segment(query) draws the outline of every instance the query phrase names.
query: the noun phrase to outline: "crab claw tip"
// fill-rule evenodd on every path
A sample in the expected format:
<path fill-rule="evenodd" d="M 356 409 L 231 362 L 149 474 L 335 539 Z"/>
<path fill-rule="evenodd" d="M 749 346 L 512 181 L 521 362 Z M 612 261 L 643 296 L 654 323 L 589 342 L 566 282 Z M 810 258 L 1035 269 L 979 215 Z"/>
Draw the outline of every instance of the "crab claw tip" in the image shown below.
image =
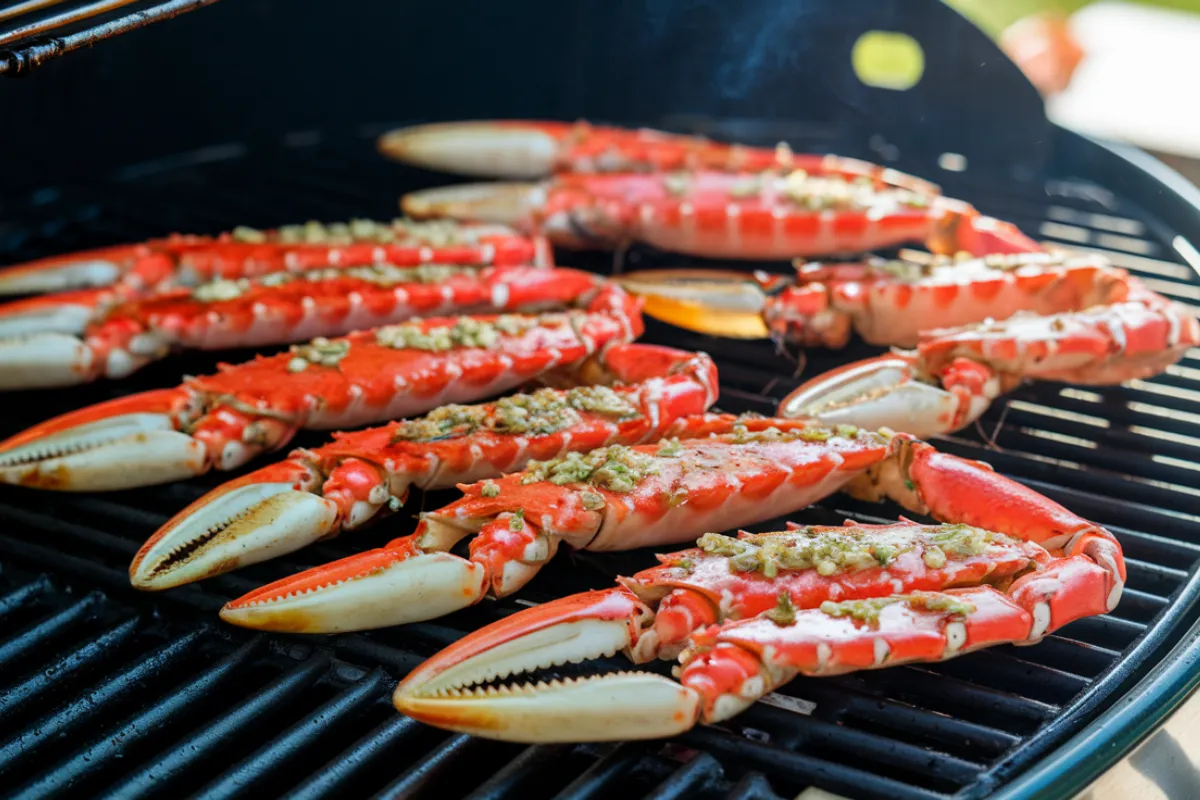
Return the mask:
<path fill-rule="evenodd" d="M 608 656 L 631 646 L 635 629 L 647 620 L 651 612 L 626 590 L 616 589 L 573 596 L 522 611 L 468 635 L 419 666 L 397 688 L 392 699 L 397 709 L 413 718 L 435 726 L 491 738 L 517 742 L 601 741 L 654 738 L 676 734 L 693 727 L 700 713 L 700 698 L 697 692 L 656 674 L 633 672 L 529 684 L 480 687 L 512 675 Z"/>
<path fill-rule="evenodd" d="M 85 342 L 73 335 L 51 332 L 40 332 L 0 339 L 0 390 L 10 390 L 65 387 L 85 383 L 91 379 L 94 357 L 92 351 Z"/>
<path fill-rule="evenodd" d="M 405 214 L 418 219 L 445 218 L 521 226 L 528 221 L 531 212 L 540 206 L 541 191 L 536 184 L 520 183 L 469 183 L 416 191 L 402 197 L 401 206 Z"/>
<path fill-rule="evenodd" d="M 336 527 L 337 507 L 333 502 L 317 495 L 293 489 L 292 483 L 250 483 L 228 490 L 211 493 L 168 522 L 140 549 L 130 567 L 130 581 L 136 588 L 154 591 L 179 586 L 292 552 L 326 536 Z"/>
<path fill-rule="evenodd" d="M 550 174 L 555 164 L 558 143 L 553 135 L 535 124 L 502 123 L 482 121 L 465 121 L 414 126 L 391 131 L 380 138 L 378 145 L 381 152 L 394 159 L 424 168 L 473 177 L 489 178 L 536 179 Z"/>
<path fill-rule="evenodd" d="M 435 618 L 469 606 L 482 598 L 487 588 L 487 572 L 481 565 L 444 552 L 422 553 L 413 549 L 384 548 L 351 556 L 272 583 L 228 603 L 219 613 L 223 620 L 240 627 L 281 632 L 310 633 L 331 633 L 379 628 Z"/>
<path fill-rule="evenodd" d="M 186 402 L 186 393 L 181 390 L 159 390 L 121 398 L 67 414 L 39 425 L 0 443 L 0 482 L 40 488 L 70 491 L 106 491 L 158 484 L 203 474 L 208 468 L 207 453 L 202 443 L 176 429 L 172 414 L 176 403 Z"/>

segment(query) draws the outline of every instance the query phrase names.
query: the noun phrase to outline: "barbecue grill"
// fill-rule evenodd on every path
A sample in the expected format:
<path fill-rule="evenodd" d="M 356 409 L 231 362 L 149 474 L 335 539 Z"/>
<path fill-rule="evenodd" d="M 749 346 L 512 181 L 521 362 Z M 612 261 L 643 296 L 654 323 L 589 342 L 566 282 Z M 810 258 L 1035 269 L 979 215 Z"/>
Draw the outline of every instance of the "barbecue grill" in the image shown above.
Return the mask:
<path fill-rule="evenodd" d="M 399 677 L 445 644 L 524 605 L 595 587 L 654 563 L 650 552 L 561 555 L 515 598 L 483 604 L 439 620 L 362 634 L 313 637 L 256 634 L 219 623 L 215 612 L 226 601 L 275 578 L 370 547 L 406 532 L 407 515 L 290 556 L 158 595 L 134 593 L 125 572 L 139 544 L 174 512 L 230 476 L 219 473 L 183 483 L 113 494 L 61 495 L 5 487 L 0 493 L 0 793 L 7 797 L 87 796 L 500 797 L 792 797 L 812 786 L 852 798 L 970 798 L 1036 789 L 1060 797 L 1079 790 L 1166 717 L 1196 684 L 1200 607 L 1200 351 L 1157 378 L 1099 390 L 1047 383 L 1023 387 L 994 404 L 977 428 L 937 441 L 948 452 L 982 460 L 1116 532 L 1127 554 L 1129 586 L 1115 613 L 1072 623 L 1033 648 L 998 647 L 935 665 L 908 666 L 827 679 L 797 679 L 726 724 L 699 728 L 668 742 L 520 747 L 431 730 L 395 713 L 389 695 Z M 654 125 L 742 141 L 870 158 L 922 175 L 1043 240 L 1101 251 L 1170 298 L 1200 309 L 1200 192 L 1137 151 L 1091 141 L 1047 123 L 1033 89 L 979 32 L 937 2 L 671 4 L 635 0 L 567 9 L 550 2 L 510 2 L 499 19 L 472 19 L 473 4 L 446 0 L 392 12 L 396 43 L 374 66 L 409 76 L 384 101 L 350 82 L 341 83 L 377 120 L 406 115 L 394 123 L 261 134 L 265 121 L 311 120 L 311 104 L 283 92 L 258 113 L 243 104 L 246 138 L 171 156 L 120 167 L 97 159 L 84 181 L 50 166 L 45 150 L 66 133 L 17 125 L 0 135 L 31 150 L 8 184 L 37 188 L 0 195 L 0 263 L 182 231 L 394 214 L 399 193 L 448 179 L 385 162 L 374 152 L 374 137 L 393 126 L 427 119 L 539 116 Z M 795 358 L 764 342 L 723 342 L 649 321 L 647 340 L 708 351 L 721 366 L 723 410 L 769 412 L 797 383 Z M 5 396 L 0 435 L 106 397 L 167 385 L 251 354 L 222 352 L 160 362 L 121 382 Z M 850 68 L 849 51 L 861 33 L 873 29 L 904 32 L 925 47 L 925 76 L 907 93 L 863 86 Z M 156 35 L 182 40 L 237 21 L 234 2 L 102 46 L 93 58 L 127 58 Z M 795 517 L 822 524 L 895 519 L 898 508 L 834 498 Z M 137 139 L 157 153 L 211 132 L 212 107 L 172 115 L 195 125 Z M 19 111 L 94 56 L 78 55 L 40 73 L 12 96 Z M 119 154 L 133 124 L 116 114 L 92 133 L 97 148 Z M 843 351 L 805 353 L 805 376 L 873 352 L 859 343 Z M 514 33 L 502 61 L 472 51 L 502 24 Z M 679 258 L 635 248 L 622 265 L 679 265 Z M 124 97 L 163 78 L 121 74 L 113 90 Z M 610 255 L 583 254 L 559 260 L 604 272 L 615 266 Z M 334 61 L 327 82 L 353 76 L 352 65 Z M 429 493 L 411 506 L 437 507 L 453 493 Z M 196 75 L 193 97 L 206 98 L 212 78 Z M 288 25 L 304 27 L 306 4 L 296 2 Z M 33 121 L 50 125 L 54 113 L 41 105 Z M 228 52 L 249 35 L 231 28 Z M 296 445 L 319 444 L 322 435 L 304 434 Z"/>

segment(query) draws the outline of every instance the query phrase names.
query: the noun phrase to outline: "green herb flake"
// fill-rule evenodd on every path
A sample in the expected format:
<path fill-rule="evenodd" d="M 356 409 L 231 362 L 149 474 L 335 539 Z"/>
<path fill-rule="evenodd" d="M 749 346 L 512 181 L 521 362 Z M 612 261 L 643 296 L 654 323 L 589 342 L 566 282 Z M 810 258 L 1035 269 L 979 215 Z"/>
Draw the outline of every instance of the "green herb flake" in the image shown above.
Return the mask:
<path fill-rule="evenodd" d="M 511 532 L 521 532 L 524 528 L 524 509 L 519 509 L 513 512 L 509 520 L 508 527 Z"/>
<path fill-rule="evenodd" d="M 784 591 L 779 594 L 776 607 L 766 612 L 765 616 L 777 625 L 781 627 L 789 626 L 795 624 L 797 610 L 788 593 Z"/>
<path fill-rule="evenodd" d="M 336 367 L 349 354 L 351 345 L 349 341 L 345 339 L 330 340 L 323 337 L 319 337 L 306 344 L 291 346 L 290 351 L 292 357 L 288 364 L 288 372 L 302 372 L 310 366 Z"/>
<path fill-rule="evenodd" d="M 481 488 L 481 494 L 483 497 L 492 498 L 498 497 L 500 493 L 500 486 L 494 482 L 489 480 L 484 482 Z"/>

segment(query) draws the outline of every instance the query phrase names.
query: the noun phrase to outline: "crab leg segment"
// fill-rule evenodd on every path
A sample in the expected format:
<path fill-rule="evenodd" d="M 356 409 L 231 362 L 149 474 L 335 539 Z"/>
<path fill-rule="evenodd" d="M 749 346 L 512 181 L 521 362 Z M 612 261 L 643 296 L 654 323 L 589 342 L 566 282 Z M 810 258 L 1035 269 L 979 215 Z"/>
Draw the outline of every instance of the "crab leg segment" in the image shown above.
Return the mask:
<path fill-rule="evenodd" d="M 1027 379 L 1053 380 L 1088 385 L 1107 385 L 1156 376 L 1200 343 L 1200 322 L 1183 307 L 1142 289 L 1130 278 L 1136 299 L 1044 316 L 1021 312 L 1004 320 L 925 332 L 916 349 L 853 363 L 811 379 L 782 401 L 779 416 L 813 418 L 828 424 L 884 424 L 922 436 L 953 432 L 978 419 L 996 397 Z"/>
<path fill-rule="evenodd" d="M 643 344 L 609 346 L 593 367 L 571 371 L 584 374 L 590 385 L 567 389 L 548 388 L 475 406 L 448 405 L 420 418 L 353 433 L 335 434 L 335 441 L 321 448 L 294 451 L 288 461 L 264 468 L 219 487 L 184 509 L 148 540 L 130 567 L 131 582 L 140 589 L 165 589 L 290 552 L 339 531 L 357 528 L 379 515 L 399 508 L 412 488 L 441 489 L 522 469 L 530 459 L 547 459 L 612 444 L 632 445 L 659 438 L 682 418 L 703 413 L 717 398 L 716 366 L 706 355 Z"/>
<path fill-rule="evenodd" d="M 223 367 L 215 375 L 193 378 L 169 394 L 176 412 L 163 416 L 160 392 L 147 393 L 69 413 L 0 444 L 0 481 L 67 490 L 127 488 L 172 480 L 183 474 L 200 474 L 211 468 L 230 470 L 265 451 L 282 447 L 298 429 L 329 430 L 421 414 L 447 403 L 470 401 L 501 393 L 542 375 L 581 366 L 609 344 L 629 342 L 643 330 L 636 302 L 612 285 L 583 295 L 589 309 L 536 315 L 496 315 L 472 317 L 432 317 L 293 347 L 291 351 Z M 134 435 L 121 439 L 120 459 L 107 462 L 106 476 L 99 480 L 92 471 L 77 477 L 71 474 L 76 463 L 105 463 L 113 446 L 112 437 L 96 433 L 113 427 L 128 435 L 157 429 L 168 423 L 175 435 L 201 443 L 205 458 L 181 461 L 160 452 Z M 153 415 L 153 424 L 146 423 L 146 409 Z"/>
<path fill-rule="evenodd" d="M 612 446 L 530 463 L 525 472 L 461 487 L 465 497 L 439 510 L 423 514 L 416 532 L 378 550 L 286 578 L 229 603 L 221 613 L 228 622 L 257 629 L 322 631 L 351 630 L 422 620 L 444 613 L 449 603 L 459 608 L 476 602 L 489 592 L 498 598 L 519 590 L 554 555 L 560 543 L 592 550 L 619 550 L 684 541 L 707 529 L 749 524 L 796 510 L 833 492 L 887 453 L 884 437 L 855 430 L 834 431 L 764 418 L 701 416 L 679 420 L 659 445 Z M 456 561 L 460 568 L 433 605 L 406 583 L 421 575 L 427 555 L 442 569 Z M 462 539 L 473 534 L 468 560 L 443 553 Z"/>
<path fill-rule="evenodd" d="M 565 306 L 595 288 L 597 281 L 592 274 L 570 269 L 547 270 L 534 267 L 471 268 L 434 266 L 400 269 L 384 265 L 296 274 L 280 273 L 256 280 L 220 281 L 191 289 L 170 290 L 113 308 L 89 327 L 81 339 L 50 332 L 0 341 L 0 388 L 30 388 L 84 383 L 101 377 L 120 378 L 180 348 L 208 350 L 277 344 L 404 321 L 417 315 L 532 310 Z"/>
<path fill-rule="evenodd" d="M 1047 632 L 1027 596 L 1033 583 L 1062 600 L 1095 587 L 1073 574 L 1075 558 L 1056 559 L 1037 543 L 966 525 L 920 525 L 905 521 L 891 525 L 791 526 L 784 532 L 727 536 L 706 533 L 696 548 L 659 557 L 662 565 L 621 580 L 622 588 L 572 596 L 519 612 L 459 640 L 414 670 L 397 688 L 393 699 L 398 710 L 428 724 L 493 738 L 523 742 L 650 738 L 678 733 L 700 721 L 719 722 L 735 716 L 759 698 L 800 674 L 823 676 L 906 663 L 938 661 L 998 643 L 1031 644 Z M 635 662 L 679 657 L 682 689 L 656 675 L 635 673 L 497 686 L 513 676 L 609 655 L 620 649 Z M 624 727 L 630 714 L 638 718 L 639 728 Z M 1105 611 L 1076 604 L 1085 614 Z M 656 718 L 646 723 L 640 716 L 654 710 Z"/>
<path fill-rule="evenodd" d="M 171 286 L 193 286 L 213 280 L 252 277 L 278 272 L 379 264 L 406 267 L 428 264 L 461 265 L 552 265 L 547 243 L 515 234 L 512 230 L 494 225 L 461 225 L 446 221 L 422 222 L 399 219 L 386 223 L 355 219 L 347 223 L 291 225 L 267 232 L 245 227 L 215 236 L 174 235 L 145 242 L 62 255 L 0 269 L 0 296 L 120 285 L 134 294 Z"/>
<path fill-rule="evenodd" d="M 421 167 L 478 178 L 539 179 L 557 173 L 660 172 L 695 169 L 741 172 L 802 169 L 811 174 L 870 180 L 876 186 L 898 186 L 932 196 L 941 193 L 936 185 L 889 168 L 833 155 L 794 154 L 785 144 L 774 148 L 757 148 L 711 141 L 703 137 L 674 134 L 645 128 L 631 129 L 593 125 L 582 121 L 574 123 L 522 120 L 435 123 L 399 129 L 382 136 L 377 146 L 386 156 Z"/>
<path fill-rule="evenodd" d="M 1009 253 L 1040 251 L 1039 247 L 1010 224 L 986 218 L 966 203 L 898 188 L 877 188 L 869 178 L 853 182 L 796 170 L 785 176 L 765 174 L 745 175 L 707 171 L 659 174 L 564 175 L 539 184 L 468 184 L 415 192 L 402 199 L 405 212 L 415 217 L 445 217 L 499 222 L 542 233 L 564 245 L 610 247 L 638 240 L 667 251 L 703 256 L 769 260 L 875 249 L 910 242 L 925 242 L 938 252 Z"/>

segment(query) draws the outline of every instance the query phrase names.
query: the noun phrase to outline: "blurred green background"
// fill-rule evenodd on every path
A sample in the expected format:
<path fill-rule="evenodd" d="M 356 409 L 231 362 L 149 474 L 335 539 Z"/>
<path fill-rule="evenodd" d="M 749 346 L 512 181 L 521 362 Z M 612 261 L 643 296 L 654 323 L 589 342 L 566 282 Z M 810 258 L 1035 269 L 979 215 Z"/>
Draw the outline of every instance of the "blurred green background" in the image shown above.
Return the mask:
<path fill-rule="evenodd" d="M 1089 4 L 1092 0 L 945 0 L 948 4 L 958 10 L 993 37 L 998 36 L 1007 26 L 1021 18 L 1039 11 L 1057 11 L 1067 15 Z M 1138 4 L 1190 11 L 1200 13 L 1200 0 L 1128 0 Z"/>

